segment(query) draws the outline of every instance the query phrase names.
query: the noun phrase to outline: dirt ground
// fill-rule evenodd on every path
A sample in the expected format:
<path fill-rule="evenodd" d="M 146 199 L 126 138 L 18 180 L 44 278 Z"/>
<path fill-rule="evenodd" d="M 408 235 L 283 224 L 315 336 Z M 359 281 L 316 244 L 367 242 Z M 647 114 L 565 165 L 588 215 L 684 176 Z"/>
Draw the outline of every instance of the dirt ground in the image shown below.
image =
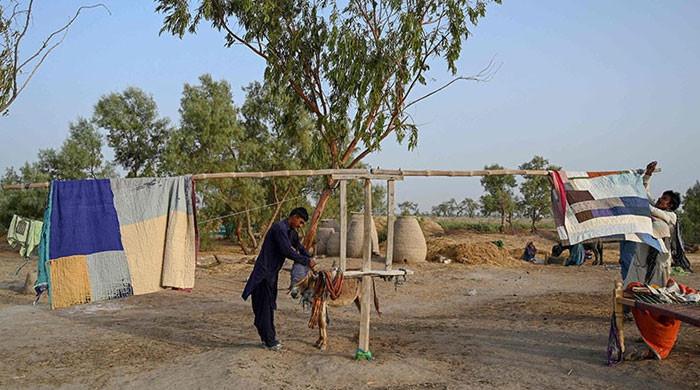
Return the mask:
<path fill-rule="evenodd" d="M 383 316 L 372 313 L 370 348 L 376 359 L 368 363 L 353 360 L 360 317 L 353 306 L 331 310 L 329 351 L 321 352 L 313 347 L 318 331 L 307 328 L 308 314 L 286 294 L 288 272 L 282 272 L 276 324 L 285 350 L 276 353 L 260 348 L 249 303 L 241 300 L 240 294 L 252 266 L 234 255 L 220 256 L 224 264 L 208 269 L 198 268 L 196 286 L 192 293 L 169 291 L 51 311 L 44 297 L 37 306 L 32 306 L 32 297 L 18 292 L 24 280 L 24 270 L 16 277 L 14 271 L 23 261 L 13 252 L 1 251 L 0 262 L 0 388 L 224 388 L 239 389 L 272 388 L 331 389 L 381 388 L 385 389 L 540 388 L 700 388 L 700 329 L 683 325 L 676 347 L 666 361 L 628 362 L 613 368 L 604 365 L 610 318 L 611 288 L 620 268 L 605 266 L 566 267 L 515 262 L 509 267 L 476 266 L 430 263 L 408 266 L 417 273 L 396 290 L 393 283 L 376 281 Z M 522 248 L 529 239 L 546 251 L 552 242 L 542 237 L 483 235 L 461 232 L 449 236 L 463 243 L 502 239 L 508 248 Z M 625 325 L 628 349 L 641 343 L 633 322 Z M 680 282 L 700 287 L 700 274 L 676 277 Z M 617 252 L 611 249 L 605 253 L 608 265 L 616 263 Z M 691 259 L 700 270 L 700 256 L 693 255 Z M 321 259 L 322 267 L 330 266 L 331 259 Z"/>

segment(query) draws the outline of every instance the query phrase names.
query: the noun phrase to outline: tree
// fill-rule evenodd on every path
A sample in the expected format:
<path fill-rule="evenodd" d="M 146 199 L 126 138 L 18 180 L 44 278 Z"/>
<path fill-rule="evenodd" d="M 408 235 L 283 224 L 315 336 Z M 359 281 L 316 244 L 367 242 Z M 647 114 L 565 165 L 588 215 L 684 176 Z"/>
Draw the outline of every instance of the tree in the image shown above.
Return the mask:
<path fill-rule="evenodd" d="M 433 60 L 444 60 L 453 76 L 457 75 L 457 61 L 461 55 L 462 43 L 470 34 L 470 30 L 486 12 L 486 0 L 464 0 L 403 2 L 384 0 L 369 2 L 353 0 L 342 6 L 334 0 L 287 1 L 263 0 L 253 3 L 243 0 L 199 0 L 193 8 L 187 0 L 158 0 L 156 10 L 165 15 L 162 31 L 182 37 L 186 32 L 195 33 L 199 23 L 206 21 L 224 34 L 228 47 L 239 43 L 266 62 L 265 82 L 278 88 L 290 90 L 314 117 L 313 140 L 329 155 L 329 165 L 334 168 L 354 168 L 369 154 L 380 149 L 382 142 L 392 134 L 399 143 L 407 140 L 409 149 L 417 145 L 418 129 L 406 109 L 460 80 L 485 80 L 493 69 L 490 65 L 476 76 L 459 76 L 423 95 L 416 95 L 421 86 L 428 83 L 427 73 Z M 335 181 L 328 179 L 315 208 L 305 244 L 310 244 L 314 237 L 317 223 L 335 187 Z"/>
<path fill-rule="evenodd" d="M 83 118 L 79 118 L 76 122 L 70 123 L 68 136 L 58 151 L 52 148 L 39 150 L 38 161 L 35 165 L 38 170 L 52 179 L 79 179 L 109 177 L 115 177 L 116 173 L 112 164 L 108 162 L 104 162 L 102 153 L 103 139 L 101 134 L 97 131 L 92 123 Z"/>
<path fill-rule="evenodd" d="M 27 49 L 24 39 L 29 31 L 32 21 L 34 0 L 30 0 L 23 6 L 19 0 L 0 0 L 0 39 L 3 43 L 0 47 L 0 115 L 7 115 L 9 108 L 12 104 L 26 88 L 30 81 L 47 58 L 64 40 L 68 31 L 83 10 L 100 7 L 110 12 L 104 5 L 100 4 L 79 7 L 71 18 L 64 24 L 49 34 L 41 43 L 38 49 Z"/>
<path fill-rule="evenodd" d="M 696 182 L 693 186 L 688 189 L 683 200 L 683 211 L 681 215 L 681 225 L 685 241 L 696 244 L 700 243 L 700 182 Z"/>
<path fill-rule="evenodd" d="M 551 213 L 551 187 L 547 176 L 534 176 L 526 175 L 520 186 L 520 191 L 522 198 L 519 203 L 522 213 L 531 220 L 531 231 L 536 232 L 536 223 Z M 529 170 L 558 170 L 562 168 L 551 164 L 548 159 L 536 155 L 530 161 L 520 165 L 518 169 Z"/>
<path fill-rule="evenodd" d="M 419 208 L 417 203 L 409 201 L 405 201 L 398 204 L 398 207 L 400 211 L 400 215 L 406 216 L 409 215 L 418 215 L 419 213 Z"/>
<path fill-rule="evenodd" d="M 4 230 L 9 224 L 14 214 L 29 218 L 43 220 L 43 212 L 48 194 L 48 190 L 44 189 L 37 189 L 30 191 L 0 191 L 0 224 Z M 7 169 L 0 181 L 0 185 L 22 183 L 44 182 L 50 179 L 47 175 L 40 170 L 37 164 L 32 164 L 26 163 L 17 171 L 11 167 Z"/>
<path fill-rule="evenodd" d="M 441 203 L 431 209 L 431 213 L 435 216 L 442 217 L 454 217 L 459 215 L 459 205 L 454 198 L 449 200 Z"/>
<path fill-rule="evenodd" d="M 213 80 L 211 76 L 206 74 L 199 77 L 199 84 L 185 84 L 180 102 L 180 125 L 172 131 L 163 153 L 160 170 L 169 175 L 180 175 L 205 172 L 225 172 L 238 170 L 237 144 L 243 137 L 243 129 L 237 117 L 238 111 L 234 105 L 230 84 L 223 80 L 219 81 Z M 246 182 L 239 180 L 217 180 L 198 183 L 197 190 L 205 199 L 200 211 L 202 221 L 211 220 L 211 230 L 216 229 L 221 223 L 233 220 L 235 225 L 241 227 L 242 216 L 220 218 L 248 208 L 247 204 L 255 194 L 251 194 L 250 188 L 245 187 Z M 242 236 L 239 242 L 245 253 L 249 252 Z M 262 194 L 256 193 L 261 198 Z"/>
<path fill-rule="evenodd" d="M 459 216 L 467 216 L 471 218 L 476 217 L 476 211 L 480 208 L 479 202 L 474 200 L 470 198 L 464 198 L 459 204 Z"/>
<path fill-rule="evenodd" d="M 157 174 L 163 151 L 169 136 L 169 120 L 165 118 L 159 118 L 157 106 L 153 98 L 142 90 L 134 87 L 130 87 L 121 93 L 112 93 L 101 97 L 95 107 L 93 120 L 100 127 L 107 131 L 107 138 L 109 146 L 113 148 L 115 153 L 115 161 L 121 165 L 127 172 L 127 177 L 150 176 Z"/>
<path fill-rule="evenodd" d="M 515 208 L 515 197 L 512 189 L 516 187 L 516 178 L 512 175 L 495 175 L 491 176 L 485 176 L 481 178 L 481 183 L 486 193 L 481 198 L 482 208 L 485 215 L 495 212 L 499 213 L 501 217 L 500 231 L 504 232 L 506 219 L 508 216 L 509 222 L 513 222 L 511 218 Z M 486 170 L 500 170 L 505 168 L 497 164 L 483 167 Z"/>

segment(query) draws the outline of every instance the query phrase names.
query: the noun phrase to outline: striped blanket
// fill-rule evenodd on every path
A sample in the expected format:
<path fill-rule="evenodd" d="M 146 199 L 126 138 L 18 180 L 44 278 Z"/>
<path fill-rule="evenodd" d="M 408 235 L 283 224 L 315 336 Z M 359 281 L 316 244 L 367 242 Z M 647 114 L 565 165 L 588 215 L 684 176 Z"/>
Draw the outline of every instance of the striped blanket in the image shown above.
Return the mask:
<path fill-rule="evenodd" d="M 643 182 L 643 176 L 631 171 L 595 172 L 554 171 L 549 174 L 552 185 L 552 203 L 553 213 L 559 237 L 563 244 L 571 245 L 594 239 L 602 239 L 610 241 L 632 241 L 645 243 L 662 252 L 667 252 L 663 242 L 653 236 L 650 205 Z"/>
<path fill-rule="evenodd" d="M 154 292 L 167 287 L 187 289 L 194 287 L 196 236 L 193 183 L 190 176 L 183 177 L 60 181 L 52 181 L 50 188 L 48 205 L 45 211 L 40 251 L 39 272 L 36 289 L 48 288 L 51 308 L 60 308 L 78 304 Z"/>

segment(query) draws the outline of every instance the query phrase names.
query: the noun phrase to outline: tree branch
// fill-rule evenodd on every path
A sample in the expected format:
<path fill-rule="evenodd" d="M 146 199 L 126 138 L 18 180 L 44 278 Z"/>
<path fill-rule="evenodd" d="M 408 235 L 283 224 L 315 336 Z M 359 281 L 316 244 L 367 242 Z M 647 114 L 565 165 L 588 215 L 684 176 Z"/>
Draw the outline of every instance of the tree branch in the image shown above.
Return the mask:
<path fill-rule="evenodd" d="M 491 80 L 493 76 L 500 68 L 493 69 L 494 60 L 492 59 L 487 66 L 483 69 L 477 74 L 472 76 L 463 76 L 457 77 L 453 79 L 447 83 L 436 89 L 412 101 L 403 108 L 406 109 L 414 104 L 426 99 L 435 94 L 440 92 L 452 84 L 457 81 L 467 81 L 486 82 Z"/>
<path fill-rule="evenodd" d="M 25 60 L 22 64 L 18 66 L 17 70 L 21 72 L 21 69 L 41 54 L 43 50 L 47 48 L 52 39 L 59 34 L 63 32 L 67 32 L 71 25 L 76 21 L 80 14 L 82 10 L 95 8 L 102 7 L 111 15 L 111 13 L 107 7 L 103 4 L 100 3 L 92 5 L 79 7 L 73 17 L 63 26 L 57 30 L 52 32 L 43 42 L 40 48 L 31 56 Z M 61 41 L 64 39 L 62 37 Z"/>

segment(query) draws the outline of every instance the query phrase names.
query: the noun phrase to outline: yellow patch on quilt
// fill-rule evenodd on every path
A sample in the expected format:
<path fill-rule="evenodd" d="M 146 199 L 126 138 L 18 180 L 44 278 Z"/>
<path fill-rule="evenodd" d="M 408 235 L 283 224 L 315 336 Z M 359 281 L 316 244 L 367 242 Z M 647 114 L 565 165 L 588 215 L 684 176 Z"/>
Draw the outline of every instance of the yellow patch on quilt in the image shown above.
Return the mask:
<path fill-rule="evenodd" d="M 77 304 L 83 304 L 91 301 L 91 289 L 89 279 L 87 263 L 87 256 L 69 256 L 51 260 L 49 265 L 51 285 L 51 305 L 53 309 L 68 307 Z"/>
<path fill-rule="evenodd" d="M 163 260 L 162 285 L 167 287 L 188 288 L 193 288 L 195 279 L 196 257 L 194 225 L 194 216 L 185 212 L 171 212 L 168 220 L 167 235 L 169 237 L 179 239 L 171 239 L 164 242 L 165 250 Z"/>
<path fill-rule="evenodd" d="M 167 224 L 167 215 L 158 217 L 127 225 L 120 225 L 121 237 L 129 268 L 134 295 L 145 294 L 161 290 L 161 278 L 163 267 L 163 261 Z"/>

